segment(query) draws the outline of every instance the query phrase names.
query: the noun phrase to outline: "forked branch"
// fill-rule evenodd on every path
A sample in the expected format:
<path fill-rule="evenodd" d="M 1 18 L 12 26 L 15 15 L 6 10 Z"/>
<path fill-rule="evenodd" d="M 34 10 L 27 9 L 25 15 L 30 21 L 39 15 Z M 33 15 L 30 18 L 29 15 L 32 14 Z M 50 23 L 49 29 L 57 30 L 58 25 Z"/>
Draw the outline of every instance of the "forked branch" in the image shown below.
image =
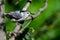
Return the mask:
<path fill-rule="evenodd" d="M 44 6 L 38 10 L 38 12 L 34 15 L 32 15 L 33 18 L 35 18 L 40 15 L 40 13 L 46 9 L 47 8 L 48 0 L 45 0 Z M 29 16 L 26 20 L 31 20 L 31 16 Z"/>
<path fill-rule="evenodd" d="M 31 20 L 33 18 L 33 19 L 39 16 L 41 12 L 45 10 L 47 8 L 48 0 L 45 0 L 43 8 L 40 8 L 38 12 L 34 15 L 28 17 L 26 20 Z M 17 34 L 16 35 L 16 36 L 12 36 L 13 37 L 9 39 L 12 40 L 12 39 L 15 40 L 15 38 L 17 35 L 21 33 L 23 33 L 24 29 L 26 29 L 31 22 L 31 21 L 26 25 L 26 26 L 19 31 L 17 30 L 19 30 L 16 25 L 15 32 L 19 33 Z M 22 10 L 27 10 L 28 6 L 29 8 L 30 3 L 28 2 Z M 19 21 L 23 21 L 21 20 L 15 20 L 18 22 Z M 19 25 L 18 27 L 20 27 Z"/>

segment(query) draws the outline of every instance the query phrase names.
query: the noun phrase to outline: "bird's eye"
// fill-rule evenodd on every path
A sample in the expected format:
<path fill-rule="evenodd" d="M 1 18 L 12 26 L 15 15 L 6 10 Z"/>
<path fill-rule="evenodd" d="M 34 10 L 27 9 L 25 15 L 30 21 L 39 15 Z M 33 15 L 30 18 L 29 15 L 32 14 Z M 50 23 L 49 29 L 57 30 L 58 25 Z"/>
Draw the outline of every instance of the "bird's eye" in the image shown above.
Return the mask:
<path fill-rule="evenodd" d="M 29 14 L 28 12 L 27 14 Z"/>

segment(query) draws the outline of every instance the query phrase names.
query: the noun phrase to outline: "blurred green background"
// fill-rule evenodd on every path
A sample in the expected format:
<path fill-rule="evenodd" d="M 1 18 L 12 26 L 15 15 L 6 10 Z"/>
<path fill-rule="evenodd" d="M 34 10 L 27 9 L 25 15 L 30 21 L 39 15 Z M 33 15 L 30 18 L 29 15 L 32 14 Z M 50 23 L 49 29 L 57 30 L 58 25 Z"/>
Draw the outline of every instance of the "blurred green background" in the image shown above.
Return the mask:
<path fill-rule="evenodd" d="M 60 0 L 48 0 L 48 5 L 45 11 L 44 11 L 39 15 L 41 16 L 39 16 L 32 21 L 28 27 L 29 29 L 29 31 L 28 31 L 31 35 L 31 36 L 35 38 L 35 40 L 60 40 Z M 6 13 L 17 10 L 21 10 L 24 6 L 25 5 L 27 0 L 5 0 L 5 11 Z M 44 5 L 44 0 L 32 0 L 32 2 L 28 9 L 28 11 L 32 13 L 33 14 L 37 13 L 40 7 L 41 9 Z M 6 25 L 6 29 L 7 33 L 8 33 L 13 30 L 14 30 L 14 29 L 16 25 L 15 24 L 17 23 L 13 23 L 10 19 L 6 18 L 5 19 Z M 26 20 L 25 22 L 22 26 L 26 25 L 28 22 Z M 18 4 L 15 3 L 19 2 L 18 3 Z"/>

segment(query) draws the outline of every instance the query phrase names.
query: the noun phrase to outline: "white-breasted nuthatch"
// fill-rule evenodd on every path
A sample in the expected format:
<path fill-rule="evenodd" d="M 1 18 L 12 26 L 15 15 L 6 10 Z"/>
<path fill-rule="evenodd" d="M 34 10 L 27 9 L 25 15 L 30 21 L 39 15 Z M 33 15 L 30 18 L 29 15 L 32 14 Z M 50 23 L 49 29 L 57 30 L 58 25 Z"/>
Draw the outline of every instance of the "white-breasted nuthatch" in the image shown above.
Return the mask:
<path fill-rule="evenodd" d="M 19 20 L 24 20 L 31 14 L 27 11 L 13 11 L 15 12 L 11 12 L 6 15 L 6 16 L 12 20 L 12 21 Z"/>

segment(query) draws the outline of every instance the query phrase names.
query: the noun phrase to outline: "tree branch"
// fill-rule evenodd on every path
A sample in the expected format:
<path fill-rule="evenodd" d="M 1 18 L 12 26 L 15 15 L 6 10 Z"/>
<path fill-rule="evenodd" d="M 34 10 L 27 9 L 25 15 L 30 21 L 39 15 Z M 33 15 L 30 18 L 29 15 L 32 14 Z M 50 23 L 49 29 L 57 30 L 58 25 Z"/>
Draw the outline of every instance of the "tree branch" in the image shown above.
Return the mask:
<path fill-rule="evenodd" d="M 17 25 L 13 32 L 10 32 L 9 36 L 12 37 L 8 39 L 10 40 L 15 40 L 16 35 L 17 36 L 16 32 L 17 34 L 21 28 L 22 24 L 17 23 Z M 13 35 L 12 36 L 12 34 L 13 34 Z"/>
<path fill-rule="evenodd" d="M 21 25 L 22 24 L 17 25 L 13 32 L 12 32 L 9 34 L 11 38 L 8 39 L 10 40 L 15 40 L 15 37 L 18 36 L 18 35 L 23 33 L 23 32 L 28 26 L 31 22 L 31 19 L 26 26 L 24 28 L 20 29 Z M 13 33 L 13 36 L 10 35 Z"/>
<path fill-rule="evenodd" d="M 35 18 L 40 15 L 41 12 L 43 11 L 47 8 L 48 0 L 45 0 L 45 2 L 43 8 L 40 8 L 38 12 L 34 15 L 32 15 L 33 18 Z M 31 20 L 31 16 L 29 16 L 26 20 Z"/>
<path fill-rule="evenodd" d="M 30 5 L 30 4 L 32 0 L 27 0 L 27 2 L 25 6 L 24 6 L 22 10 L 25 11 L 27 10 Z"/>
<path fill-rule="evenodd" d="M 16 32 L 16 33 L 14 33 L 15 36 L 13 36 L 10 38 L 10 40 L 15 40 L 15 38 L 17 35 L 24 32 L 23 31 L 27 28 L 29 24 L 31 23 L 31 19 L 32 19 L 32 17 L 34 18 L 36 18 L 37 16 L 39 16 L 42 11 L 44 11 L 47 8 L 48 0 L 45 0 L 45 2 L 43 8 L 40 8 L 39 11 L 35 15 L 32 15 L 32 17 L 30 16 L 26 20 L 30 20 L 30 22 L 23 28 L 21 30 L 19 29 L 21 27 L 21 24 L 17 25 L 16 28 L 14 29 L 14 32 Z M 30 3 L 27 3 L 26 6 L 22 10 L 24 10 L 27 9 L 29 5 L 28 4 L 30 4 Z M 16 21 L 17 22 L 17 21 L 22 21 L 22 20 L 18 20 Z M 18 33 L 18 34 L 15 34 Z M 26 6 L 27 6 L 27 7 Z M 19 31 L 20 30 L 20 31 Z"/>
<path fill-rule="evenodd" d="M 4 17 L 2 17 L 2 16 L 4 12 L 4 6 L 3 2 L 5 1 L 1 0 L 0 1 L 0 40 L 6 40 L 5 28 Z M 2 34 L 1 35 L 1 33 L 2 33 Z"/>

